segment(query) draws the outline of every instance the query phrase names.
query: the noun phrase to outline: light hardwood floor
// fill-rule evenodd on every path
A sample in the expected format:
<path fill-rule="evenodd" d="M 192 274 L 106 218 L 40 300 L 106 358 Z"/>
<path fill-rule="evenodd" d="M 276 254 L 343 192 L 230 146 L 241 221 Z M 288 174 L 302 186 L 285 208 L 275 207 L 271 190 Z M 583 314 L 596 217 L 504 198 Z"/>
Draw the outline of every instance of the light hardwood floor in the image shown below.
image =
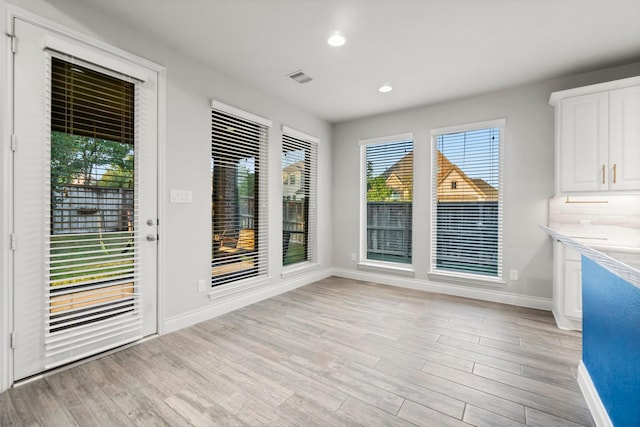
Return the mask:
<path fill-rule="evenodd" d="M 338 426 L 345 425 L 386 426 L 561 426 L 594 425 L 574 377 L 581 352 L 581 333 L 558 330 L 548 312 L 452 297 L 332 277 L 197 325 L 147 342 L 0 393 L 0 425 L 93 426 L 184 426 L 253 425 Z"/>

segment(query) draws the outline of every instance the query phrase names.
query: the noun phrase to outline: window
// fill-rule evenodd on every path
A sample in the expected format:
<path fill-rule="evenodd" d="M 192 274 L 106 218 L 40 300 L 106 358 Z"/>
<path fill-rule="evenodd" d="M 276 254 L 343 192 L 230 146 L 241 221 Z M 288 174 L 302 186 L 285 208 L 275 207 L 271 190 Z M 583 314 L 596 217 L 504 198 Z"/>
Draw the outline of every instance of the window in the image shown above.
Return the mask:
<path fill-rule="evenodd" d="M 362 228 L 361 257 L 369 261 L 378 261 L 408 264 L 412 263 L 412 209 L 413 187 L 413 136 L 408 134 L 389 137 L 361 140 L 362 202 Z"/>
<path fill-rule="evenodd" d="M 451 274 L 468 274 L 485 278 L 502 279 L 502 191 L 501 138 L 504 121 L 500 120 L 458 128 L 432 130 L 433 158 L 432 224 L 431 265 L 432 272 Z"/>
<path fill-rule="evenodd" d="M 282 157 L 283 196 L 283 265 L 288 266 L 302 262 L 315 260 L 316 226 L 317 150 L 318 139 L 283 126 Z"/>
<path fill-rule="evenodd" d="M 212 224 L 212 286 L 219 285 L 250 277 L 267 275 L 267 148 L 269 121 L 218 102 L 212 101 L 212 147 L 211 162 L 212 196 L 211 206 Z"/>

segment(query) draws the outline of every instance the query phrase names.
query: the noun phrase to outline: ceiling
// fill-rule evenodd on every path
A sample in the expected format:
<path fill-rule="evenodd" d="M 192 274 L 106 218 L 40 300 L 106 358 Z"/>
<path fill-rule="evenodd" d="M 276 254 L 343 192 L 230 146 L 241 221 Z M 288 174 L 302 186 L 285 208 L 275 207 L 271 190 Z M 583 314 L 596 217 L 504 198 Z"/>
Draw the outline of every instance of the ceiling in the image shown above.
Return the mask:
<path fill-rule="evenodd" d="M 448 100 L 551 78 L 640 60 L 640 0 L 134 0 L 78 0 L 149 34 L 156 40 L 195 58 L 222 73 L 260 89 L 331 122 L 336 122 Z M 329 46 L 326 39 L 337 29 L 346 37 L 346 44 L 338 48 Z M 299 85 L 286 75 L 301 69 L 315 80 Z M 384 95 L 376 90 L 387 81 L 395 90 Z"/>

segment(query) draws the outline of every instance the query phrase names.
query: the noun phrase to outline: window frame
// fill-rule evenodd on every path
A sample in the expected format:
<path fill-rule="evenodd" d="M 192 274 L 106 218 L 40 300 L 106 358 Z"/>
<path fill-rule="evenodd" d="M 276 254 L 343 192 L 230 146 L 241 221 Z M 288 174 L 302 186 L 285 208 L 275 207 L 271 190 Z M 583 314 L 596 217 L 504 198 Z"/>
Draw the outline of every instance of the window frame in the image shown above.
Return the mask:
<path fill-rule="evenodd" d="M 281 227 L 282 232 L 281 235 L 283 239 L 281 247 L 283 250 L 281 266 L 282 267 L 281 276 L 283 278 L 299 272 L 314 268 L 318 265 L 318 226 L 317 209 L 318 187 L 318 157 L 320 140 L 316 137 L 297 130 L 293 128 L 283 125 L 282 128 L 282 135 L 281 156 L 285 153 L 284 148 L 284 142 L 285 136 L 295 139 L 299 142 L 306 144 L 306 148 L 310 151 L 309 162 L 305 162 L 305 167 L 309 166 L 309 171 L 303 171 L 304 175 L 309 177 L 308 190 L 308 211 L 306 220 L 306 250 L 307 256 L 305 260 L 287 265 L 284 264 L 284 212 L 282 212 Z M 284 185 L 291 185 L 290 179 L 286 184 L 282 178 L 281 180 L 282 184 L 280 188 L 281 192 L 281 200 L 284 200 Z M 296 200 L 292 196 L 292 200 Z"/>
<path fill-rule="evenodd" d="M 430 162 L 432 183 L 429 203 L 430 207 L 429 244 L 429 278 L 451 280 L 469 284 L 505 285 L 503 263 L 504 231 L 504 201 L 503 197 L 504 189 L 504 153 L 506 120 L 505 118 L 491 120 L 444 127 L 431 130 L 430 152 L 431 156 Z M 434 229 L 437 223 L 437 164 L 437 142 L 438 136 L 446 134 L 476 131 L 490 128 L 499 128 L 498 165 L 499 184 L 498 193 L 498 248 L 497 252 L 498 262 L 498 274 L 494 276 L 445 270 L 435 268 L 437 245 L 437 235 Z"/>
<path fill-rule="evenodd" d="M 411 141 L 415 152 L 415 140 L 413 132 L 406 132 L 408 133 L 397 134 L 386 136 L 362 139 L 358 142 L 360 150 L 360 174 L 359 223 L 359 244 L 357 266 L 362 269 L 383 270 L 391 271 L 402 274 L 413 274 L 414 270 L 413 266 L 414 262 L 413 251 L 414 235 L 414 208 L 413 197 L 411 204 L 412 219 L 411 220 L 411 250 L 412 254 L 410 263 L 395 262 L 371 259 L 367 257 L 368 239 L 367 216 L 368 204 L 367 195 L 367 146 Z M 415 171 L 415 153 L 414 155 L 414 163 L 412 166 L 412 175 Z M 411 193 L 415 195 L 415 181 Z"/>

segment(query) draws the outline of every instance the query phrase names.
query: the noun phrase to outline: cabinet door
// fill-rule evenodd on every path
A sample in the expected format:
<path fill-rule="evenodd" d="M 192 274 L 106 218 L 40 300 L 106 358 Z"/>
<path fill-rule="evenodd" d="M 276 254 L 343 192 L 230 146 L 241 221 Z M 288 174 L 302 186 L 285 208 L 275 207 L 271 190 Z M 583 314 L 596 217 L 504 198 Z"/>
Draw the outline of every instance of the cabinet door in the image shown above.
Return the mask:
<path fill-rule="evenodd" d="M 640 86 L 636 86 L 612 91 L 609 96 L 609 146 L 610 190 L 640 190 Z"/>
<path fill-rule="evenodd" d="M 581 262 L 577 261 L 567 260 L 564 265 L 564 312 L 565 316 L 572 317 L 576 319 L 582 319 L 582 301 L 581 278 Z"/>
<path fill-rule="evenodd" d="M 608 189 L 607 165 L 608 161 L 608 92 L 566 98 L 562 100 L 561 113 L 561 191 L 565 192 L 582 191 L 599 191 Z"/>

